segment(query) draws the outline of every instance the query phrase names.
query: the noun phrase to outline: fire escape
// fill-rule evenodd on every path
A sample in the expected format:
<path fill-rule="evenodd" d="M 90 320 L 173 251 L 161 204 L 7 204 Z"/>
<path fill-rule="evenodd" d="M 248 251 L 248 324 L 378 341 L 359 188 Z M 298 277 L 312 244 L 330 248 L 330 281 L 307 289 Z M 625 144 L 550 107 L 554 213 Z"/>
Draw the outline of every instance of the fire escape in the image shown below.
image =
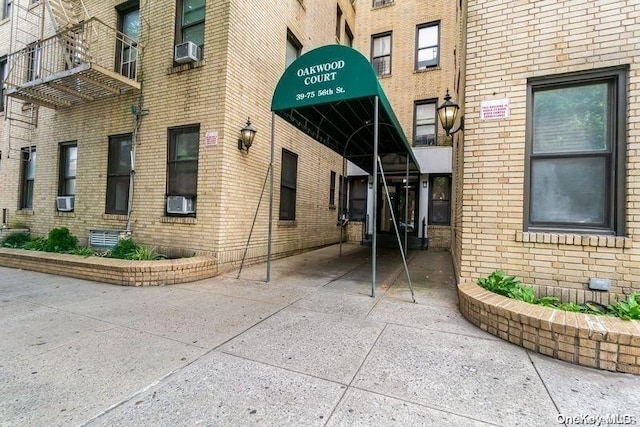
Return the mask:
<path fill-rule="evenodd" d="M 116 96 L 131 91 L 140 91 L 141 85 L 137 78 L 139 65 L 138 42 L 109 25 L 94 17 L 89 17 L 82 0 L 44 0 L 39 4 L 33 5 L 27 0 L 15 0 L 12 5 L 10 53 L 8 57 L 8 71 L 5 83 L 7 100 L 5 115 L 8 125 L 9 154 L 32 144 L 33 131 L 37 125 L 39 107 L 58 109 L 72 107 L 99 99 Z"/>

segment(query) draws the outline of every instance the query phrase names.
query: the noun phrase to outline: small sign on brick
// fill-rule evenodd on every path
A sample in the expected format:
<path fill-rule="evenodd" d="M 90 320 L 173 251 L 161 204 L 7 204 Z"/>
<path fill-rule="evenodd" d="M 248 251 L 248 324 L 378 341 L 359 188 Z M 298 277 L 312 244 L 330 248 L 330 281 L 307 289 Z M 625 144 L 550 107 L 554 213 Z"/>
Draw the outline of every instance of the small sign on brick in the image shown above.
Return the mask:
<path fill-rule="evenodd" d="M 480 117 L 482 121 L 488 120 L 500 120 L 509 118 L 509 98 L 503 99 L 481 101 L 481 105 Z"/>
<path fill-rule="evenodd" d="M 218 144 L 218 132 L 216 131 L 210 131 L 205 133 L 205 146 L 217 146 Z"/>

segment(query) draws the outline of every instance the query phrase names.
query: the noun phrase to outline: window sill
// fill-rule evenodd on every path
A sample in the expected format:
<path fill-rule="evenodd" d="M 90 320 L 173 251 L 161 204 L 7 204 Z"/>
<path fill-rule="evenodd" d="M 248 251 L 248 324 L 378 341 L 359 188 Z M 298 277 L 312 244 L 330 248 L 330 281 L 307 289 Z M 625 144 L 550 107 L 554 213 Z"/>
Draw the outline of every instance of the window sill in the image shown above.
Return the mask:
<path fill-rule="evenodd" d="M 328 204 L 328 209 L 332 210 L 336 210 L 337 208 L 335 204 L 330 204 L 329 206 Z"/>
<path fill-rule="evenodd" d="M 197 224 L 197 218 L 193 217 L 174 217 L 165 216 L 161 218 L 161 223 L 169 223 L 186 224 L 190 224 L 192 225 Z"/>
<path fill-rule="evenodd" d="M 10 22 L 10 18 L 8 16 L 7 18 L 1 19 L 0 22 L 0 26 L 6 23 Z"/>
<path fill-rule="evenodd" d="M 67 212 L 68 211 L 56 211 L 54 216 L 57 217 L 66 217 L 75 218 L 75 212 L 71 211 Z"/>
<path fill-rule="evenodd" d="M 206 63 L 204 59 L 203 60 L 177 65 L 172 65 L 167 71 L 167 75 L 178 74 L 195 69 L 203 67 Z"/>
<path fill-rule="evenodd" d="M 516 232 L 515 241 L 525 243 L 536 243 L 581 246 L 602 247 L 627 249 L 632 247 L 632 238 L 621 236 L 613 236 L 570 234 L 539 232 Z"/>
<path fill-rule="evenodd" d="M 427 73 L 433 71 L 437 71 L 441 70 L 441 66 L 439 65 L 435 65 L 437 66 L 433 66 L 421 69 L 416 69 L 414 70 L 414 74 L 418 74 Z"/>
<path fill-rule="evenodd" d="M 297 224 L 296 220 L 279 220 L 277 224 L 279 228 L 280 227 L 296 227 L 297 225 Z"/>
<path fill-rule="evenodd" d="M 102 218 L 106 220 L 125 221 L 127 221 L 127 215 L 113 214 L 106 214 L 106 213 L 102 215 Z"/>
<path fill-rule="evenodd" d="M 372 10 L 378 10 L 387 8 L 395 5 L 395 1 L 393 2 L 377 6 L 372 6 Z"/>
<path fill-rule="evenodd" d="M 28 9 L 30 10 L 35 8 L 41 5 L 41 1 L 43 0 L 39 0 L 37 1 L 29 4 L 29 5 Z"/>
<path fill-rule="evenodd" d="M 304 0 L 297 0 L 300 5 L 302 8 L 302 9 L 306 11 L 306 8 L 304 4 Z"/>
<path fill-rule="evenodd" d="M 27 209 L 23 208 L 22 209 L 18 209 L 15 213 L 20 216 L 32 216 L 36 214 L 32 208 Z"/>
<path fill-rule="evenodd" d="M 390 74 L 378 75 L 377 74 L 378 79 L 383 79 L 390 78 L 392 77 L 392 73 L 388 73 Z"/>

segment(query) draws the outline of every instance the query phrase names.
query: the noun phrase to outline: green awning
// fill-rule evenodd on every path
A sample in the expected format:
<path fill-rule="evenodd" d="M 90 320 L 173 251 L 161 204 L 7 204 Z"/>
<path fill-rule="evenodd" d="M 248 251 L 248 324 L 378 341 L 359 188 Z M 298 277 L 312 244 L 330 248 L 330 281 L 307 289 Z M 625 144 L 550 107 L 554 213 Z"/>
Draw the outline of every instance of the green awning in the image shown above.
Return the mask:
<path fill-rule="evenodd" d="M 374 115 L 375 96 L 379 98 L 379 157 L 395 154 L 409 157 L 411 171 L 419 172 L 419 164 L 369 61 L 355 49 L 337 44 L 320 47 L 301 56 L 287 68 L 277 84 L 272 100 L 271 111 L 311 137 L 345 157 L 369 173 L 373 173 Z"/>

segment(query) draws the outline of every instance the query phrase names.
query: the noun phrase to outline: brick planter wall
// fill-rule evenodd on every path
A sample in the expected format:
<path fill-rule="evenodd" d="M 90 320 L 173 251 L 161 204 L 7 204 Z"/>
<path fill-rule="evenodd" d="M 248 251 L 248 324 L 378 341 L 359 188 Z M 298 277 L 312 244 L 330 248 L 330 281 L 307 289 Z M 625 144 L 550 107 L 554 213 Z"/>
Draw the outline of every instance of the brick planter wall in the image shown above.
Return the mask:
<path fill-rule="evenodd" d="M 135 261 L 52 253 L 14 249 L 0 248 L 0 266 L 28 270 L 126 286 L 159 286 L 196 281 L 217 275 L 217 266 L 214 257 L 196 257 L 168 260 L 146 261 Z"/>
<path fill-rule="evenodd" d="M 532 351 L 577 364 L 605 370 L 640 374 L 640 321 L 627 321 L 611 317 L 568 312 L 535 305 L 507 298 L 488 291 L 473 283 L 462 283 L 458 288 L 460 311 L 464 317 L 479 328 L 503 339 Z"/>

